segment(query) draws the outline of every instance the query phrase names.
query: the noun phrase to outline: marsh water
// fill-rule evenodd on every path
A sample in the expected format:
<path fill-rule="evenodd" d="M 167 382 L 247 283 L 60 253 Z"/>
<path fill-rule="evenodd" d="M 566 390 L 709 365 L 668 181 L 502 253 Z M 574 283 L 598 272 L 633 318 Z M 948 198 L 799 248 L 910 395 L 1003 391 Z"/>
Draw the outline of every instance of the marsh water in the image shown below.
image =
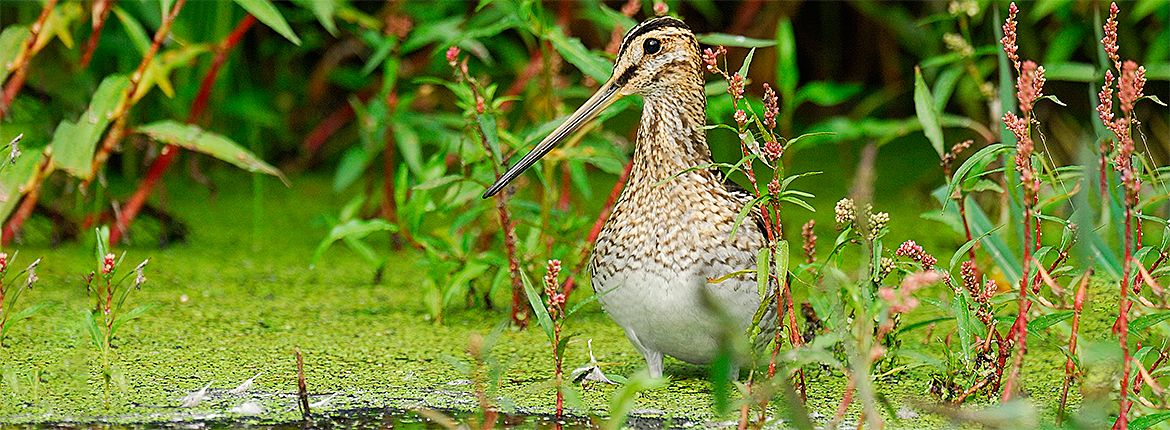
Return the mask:
<path fill-rule="evenodd" d="M 50 247 L 47 223 L 34 219 L 19 250 L 22 256 L 42 256 L 41 284 L 26 300 L 46 306 L 32 318 L 14 326 L 0 352 L 0 415 L 7 424 L 58 427 L 131 427 L 215 428 L 242 425 L 276 428 L 305 427 L 296 405 L 295 348 L 303 352 L 307 387 L 315 404 L 313 427 L 382 428 L 442 427 L 410 411 L 423 408 L 445 411 L 460 420 L 472 419 L 479 409 L 468 381 L 468 342 L 471 335 L 487 336 L 508 319 L 505 310 L 452 309 L 440 325 L 427 318 L 426 306 L 418 300 L 419 257 L 408 252 L 392 255 L 381 284 L 373 283 L 374 269 L 344 247 L 332 248 L 315 268 L 308 267 L 311 253 L 328 228 L 322 217 L 346 203 L 330 192 L 328 178 L 302 177 L 286 189 L 274 181 L 264 184 L 262 195 L 252 195 L 249 183 L 235 175 L 218 178 L 222 188 L 216 193 L 179 183 L 166 191 L 168 210 L 189 225 L 187 241 L 160 248 L 155 240 L 161 225 L 148 220 L 137 225 L 131 245 L 119 248 L 130 262 L 150 258 L 147 284 L 130 299 L 150 307 L 144 315 L 121 328 L 113 349 L 110 388 L 103 388 L 100 355 L 85 336 L 81 318 L 88 302 L 78 277 L 92 269 L 93 244 L 83 241 Z M 490 354 L 502 377 L 491 389 L 501 408 L 511 413 L 500 423 L 514 428 L 551 427 L 553 393 L 547 341 L 539 330 L 502 330 Z M 712 391 L 705 368 L 668 360 L 669 387 L 638 394 L 630 425 L 639 428 L 705 426 L 727 422 L 735 417 L 714 415 Z M 572 368 L 589 362 L 588 342 L 606 374 L 632 375 L 643 366 L 641 357 L 595 303 L 569 321 L 565 330 L 575 336 L 566 352 L 565 367 Z M 895 411 L 929 396 L 930 369 L 910 368 L 880 384 L 879 389 Z M 808 408 L 817 417 L 832 416 L 844 389 L 844 378 L 833 370 L 810 368 Z M 569 408 L 576 417 L 607 417 L 616 386 L 577 387 Z M 942 425 L 943 417 L 915 413 L 889 423 L 891 428 L 918 428 Z M 1051 404 L 1059 394 L 1059 383 L 1038 380 L 1030 384 L 1034 398 Z M 1053 357 L 1028 361 L 1028 370 L 1060 372 L 1063 360 Z M 208 386 L 207 399 L 184 408 L 184 398 Z M 568 420 L 569 428 L 587 428 L 590 418 Z M 251 378 L 253 388 L 238 394 L 229 393 Z M 907 337 L 908 348 L 930 348 Z M 370 241 L 382 250 L 390 247 L 384 239 Z M 914 207 L 900 207 L 903 216 L 913 216 Z"/>

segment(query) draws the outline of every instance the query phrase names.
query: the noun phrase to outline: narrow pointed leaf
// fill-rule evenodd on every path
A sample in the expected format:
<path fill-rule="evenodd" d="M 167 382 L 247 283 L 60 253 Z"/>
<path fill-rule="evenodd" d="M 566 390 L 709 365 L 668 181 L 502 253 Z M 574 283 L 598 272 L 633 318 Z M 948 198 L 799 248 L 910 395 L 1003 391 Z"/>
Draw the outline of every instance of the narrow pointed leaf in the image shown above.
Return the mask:
<path fill-rule="evenodd" d="M 268 0 L 233 0 L 239 5 L 263 23 L 296 45 L 300 45 L 301 41 L 288 24 L 277 8 Z"/>
<path fill-rule="evenodd" d="M 136 132 L 144 134 L 156 140 L 213 156 L 248 171 L 267 174 L 278 177 L 283 181 L 287 182 L 281 172 L 257 157 L 237 143 L 226 137 L 200 128 L 193 125 L 183 124 L 169 120 L 165 120 L 148 124 L 137 128 Z"/>
<path fill-rule="evenodd" d="M 930 90 L 924 80 L 920 69 L 916 68 L 915 73 L 914 96 L 915 107 L 917 116 L 923 128 L 924 133 L 931 144 L 941 158 L 945 153 L 942 129 L 939 119 L 939 115 L 935 108 L 933 96 L 931 95 Z"/>

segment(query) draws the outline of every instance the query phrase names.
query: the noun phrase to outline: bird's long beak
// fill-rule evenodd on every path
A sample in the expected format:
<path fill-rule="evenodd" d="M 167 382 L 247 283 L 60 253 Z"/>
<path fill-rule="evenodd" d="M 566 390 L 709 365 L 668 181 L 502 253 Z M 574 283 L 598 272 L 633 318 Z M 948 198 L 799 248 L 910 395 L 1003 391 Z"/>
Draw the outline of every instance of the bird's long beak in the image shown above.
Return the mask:
<path fill-rule="evenodd" d="M 621 97 L 620 87 L 612 77 L 592 96 L 549 135 L 545 138 L 517 163 L 500 176 L 494 184 L 485 191 L 482 197 L 486 199 L 496 194 L 504 187 L 548 153 L 558 144 L 578 130 L 585 124 Z"/>

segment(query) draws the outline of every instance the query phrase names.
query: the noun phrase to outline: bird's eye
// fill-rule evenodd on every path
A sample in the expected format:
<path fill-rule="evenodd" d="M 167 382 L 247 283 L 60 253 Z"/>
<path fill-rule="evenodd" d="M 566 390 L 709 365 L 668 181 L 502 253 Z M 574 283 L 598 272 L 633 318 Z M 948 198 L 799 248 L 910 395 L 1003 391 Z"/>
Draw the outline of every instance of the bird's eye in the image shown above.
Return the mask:
<path fill-rule="evenodd" d="M 659 40 L 654 38 L 650 38 L 645 41 L 643 46 L 643 50 L 645 55 L 649 55 L 657 53 L 661 49 L 661 44 Z"/>

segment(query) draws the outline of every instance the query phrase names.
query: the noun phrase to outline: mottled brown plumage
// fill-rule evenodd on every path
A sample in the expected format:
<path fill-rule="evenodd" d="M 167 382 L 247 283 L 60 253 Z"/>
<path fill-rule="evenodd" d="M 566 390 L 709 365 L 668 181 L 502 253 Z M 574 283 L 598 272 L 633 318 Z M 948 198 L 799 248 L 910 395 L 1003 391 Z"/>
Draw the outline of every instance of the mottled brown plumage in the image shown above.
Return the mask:
<path fill-rule="evenodd" d="M 713 168 L 694 168 L 712 163 L 706 139 L 706 103 L 699 44 L 688 26 L 673 18 L 654 18 L 635 27 L 625 37 L 610 80 L 574 114 L 484 194 L 492 194 L 551 149 L 557 143 L 622 95 L 640 94 L 645 98 L 632 169 L 627 184 L 598 238 L 590 263 L 593 287 L 607 313 L 620 325 L 647 362 L 651 375 L 661 375 L 663 354 L 693 363 L 710 363 L 718 354 L 721 337 L 727 335 L 728 321 L 741 333 L 746 332 L 761 301 L 754 275 L 740 275 L 713 285 L 708 280 L 755 267 L 755 254 L 766 245 L 764 233 L 756 222 L 743 222 L 733 237 L 731 233 L 739 213 L 752 196 L 724 182 L 723 174 Z M 767 324 L 763 338 L 768 338 L 775 324 Z M 774 312 L 763 321 L 774 322 Z"/>

